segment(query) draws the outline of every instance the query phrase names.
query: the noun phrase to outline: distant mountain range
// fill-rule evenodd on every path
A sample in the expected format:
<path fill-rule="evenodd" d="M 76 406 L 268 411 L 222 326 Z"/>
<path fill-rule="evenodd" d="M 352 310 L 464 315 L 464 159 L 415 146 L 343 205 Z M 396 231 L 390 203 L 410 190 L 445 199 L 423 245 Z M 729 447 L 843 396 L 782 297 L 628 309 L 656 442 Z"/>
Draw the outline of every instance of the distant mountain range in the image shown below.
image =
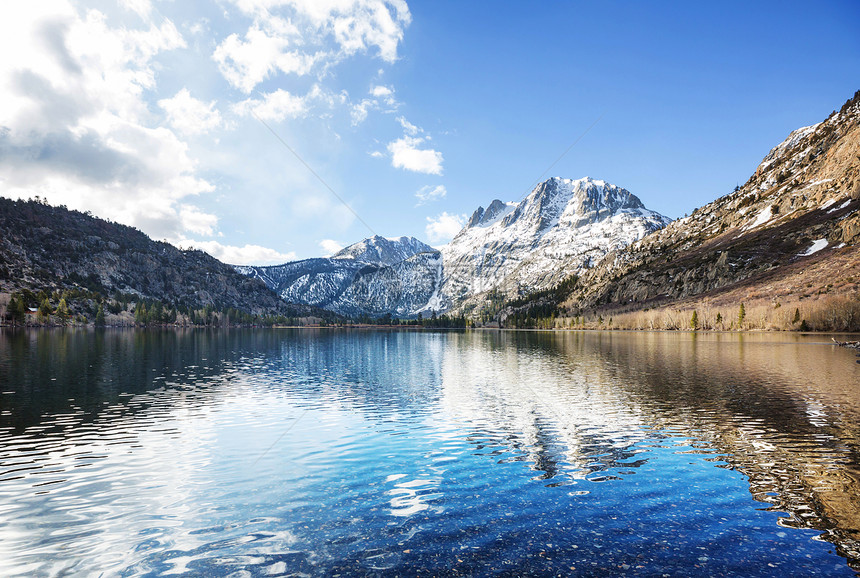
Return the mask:
<path fill-rule="evenodd" d="M 427 310 L 442 284 L 442 264 L 440 252 L 410 236 L 391 239 L 375 236 L 345 248 L 330 258 L 317 258 L 298 261 L 276 266 L 259 267 L 237 266 L 236 270 L 250 277 L 259 279 L 286 300 L 321 307 L 344 315 L 356 317 L 365 315 L 373 317 L 391 316 L 410 317 Z"/>
<path fill-rule="evenodd" d="M 552 178 L 540 184 L 520 203 L 505 203 L 494 199 L 485 210 L 479 206 L 464 229 L 448 244 L 437 250 L 411 237 L 392 239 L 375 236 L 350 246 L 330 258 L 304 260 L 271 267 L 235 267 L 240 272 L 263 281 L 286 300 L 322 307 L 346 315 L 414 317 L 419 314 L 430 315 L 462 307 L 471 299 L 488 291 L 497 291 L 509 296 L 546 288 L 600 260 L 607 252 L 620 249 L 669 223 L 669 219 L 645 208 L 639 199 L 626 190 L 611 184 L 588 178 L 577 180 Z"/>

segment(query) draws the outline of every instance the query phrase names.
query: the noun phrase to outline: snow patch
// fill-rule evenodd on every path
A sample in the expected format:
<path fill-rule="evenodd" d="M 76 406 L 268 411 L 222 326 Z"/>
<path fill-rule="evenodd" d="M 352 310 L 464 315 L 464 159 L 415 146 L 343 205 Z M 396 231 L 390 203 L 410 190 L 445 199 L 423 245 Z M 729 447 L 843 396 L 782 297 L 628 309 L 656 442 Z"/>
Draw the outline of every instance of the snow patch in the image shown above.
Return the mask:
<path fill-rule="evenodd" d="M 828 241 L 825 239 L 819 239 L 814 241 L 812 245 L 805 251 L 797 255 L 800 257 L 809 256 L 815 253 L 820 251 L 828 246 Z"/>
<path fill-rule="evenodd" d="M 768 205 L 759 213 L 753 222 L 743 228 L 744 231 L 748 230 L 753 229 L 768 222 L 773 216 L 772 210 L 772 206 Z"/>
<path fill-rule="evenodd" d="M 832 181 L 834 179 L 823 179 L 812 182 L 808 184 L 802 189 L 798 192 L 801 192 L 818 185 L 821 184 Z"/>
<path fill-rule="evenodd" d="M 846 207 L 851 203 L 851 199 L 845 201 L 840 205 L 834 208 L 829 210 L 828 213 L 832 213 L 842 209 Z M 833 204 L 837 201 L 833 200 Z"/>

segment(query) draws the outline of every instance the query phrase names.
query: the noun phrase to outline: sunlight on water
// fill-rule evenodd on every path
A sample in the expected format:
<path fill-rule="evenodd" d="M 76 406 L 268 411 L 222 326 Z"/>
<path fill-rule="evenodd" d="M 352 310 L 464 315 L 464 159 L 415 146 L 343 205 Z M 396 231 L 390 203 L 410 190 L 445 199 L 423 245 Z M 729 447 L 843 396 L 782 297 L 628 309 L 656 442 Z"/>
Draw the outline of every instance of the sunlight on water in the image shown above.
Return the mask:
<path fill-rule="evenodd" d="M 833 347 L 822 338 L 787 335 L 700 335 L 660 333 L 234 331 L 45 331 L 0 333 L 0 574 L 14 576 L 70 574 L 151 575 L 194 573 L 210 575 L 461 574 L 850 575 L 860 562 L 860 368 L 851 352 Z"/>

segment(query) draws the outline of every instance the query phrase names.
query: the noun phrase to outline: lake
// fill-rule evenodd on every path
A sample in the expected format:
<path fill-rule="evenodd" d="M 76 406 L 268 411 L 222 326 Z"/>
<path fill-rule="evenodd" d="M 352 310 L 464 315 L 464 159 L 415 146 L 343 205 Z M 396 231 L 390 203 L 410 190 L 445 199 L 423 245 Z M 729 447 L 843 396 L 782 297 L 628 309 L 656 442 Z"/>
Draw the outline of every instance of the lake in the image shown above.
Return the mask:
<path fill-rule="evenodd" d="M 273 576 L 432 575 L 853 576 L 860 567 L 860 365 L 855 352 L 830 345 L 830 335 L 570 332 L 291 330 L 107 330 L 0 331 L 0 576 L 136 575 Z"/>

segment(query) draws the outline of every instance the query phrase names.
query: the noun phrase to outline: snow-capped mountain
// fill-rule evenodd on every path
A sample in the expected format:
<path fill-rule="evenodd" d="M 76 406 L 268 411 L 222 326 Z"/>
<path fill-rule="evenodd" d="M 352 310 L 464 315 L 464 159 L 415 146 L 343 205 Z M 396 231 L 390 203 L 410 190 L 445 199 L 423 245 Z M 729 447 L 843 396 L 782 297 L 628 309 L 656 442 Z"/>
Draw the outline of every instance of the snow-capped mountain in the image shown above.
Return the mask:
<path fill-rule="evenodd" d="M 377 235 L 349 246 L 331 257 L 308 259 L 275 266 L 256 267 L 250 266 L 235 266 L 236 270 L 248 276 L 259 278 L 288 302 L 310 304 L 346 315 L 361 315 L 382 316 L 386 314 L 406 316 L 421 309 L 438 294 L 441 283 L 441 258 L 438 251 L 413 237 L 385 238 Z"/>
<path fill-rule="evenodd" d="M 359 262 L 383 265 L 393 265 L 405 260 L 414 255 L 425 252 L 434 252 L 435 249 L 413 237 L 402 237 L 390 239 L 376 235 L 346 247 L 331 257 L 333 259 L 351 259 Z"/>
<path fill-rule="evenodd" d="M 455 308 L 470 298 L 494 288 L 514 296 L 520 291 L 546 288 L 589 266 L 609 252 L 623 247 L 668 223 L 669 219 L 645 208 L 639 199 L 626 190 L 611 184 L 586 177 L 578 180 L 552 178 L 540 184 L 520 203 L 505 203 L 496 199 L 485 209 L 479 207 L 463 229 L 441 252 L 413 238 L 405 237 L 391 239 L 375 236 L 352 245 L 329 258 L 311 259 L 269 267 L 236 267 L 241 273 L 261 279 L 286 300 L 325 308 L 346 315 L 357 315 L 411 317 Z"/>
<path fill-rule="evenodd" d="M 669 223 L 669 219 L 646 208 L 639 199 L 628 191 L 615 185 L 586 177 L 578 180 L 552 178 L 540 184 L 518 204 L 493 201 L 486 210 L 479 208 L 472 216 L 467 225 L 442 251 L 445 268 L 444 294 L 455 304 L 471 296 L 493 289 L 499 289 L 508 294 L 546 288 L 596 262 L 609 252 L 622 248 Z"/>

